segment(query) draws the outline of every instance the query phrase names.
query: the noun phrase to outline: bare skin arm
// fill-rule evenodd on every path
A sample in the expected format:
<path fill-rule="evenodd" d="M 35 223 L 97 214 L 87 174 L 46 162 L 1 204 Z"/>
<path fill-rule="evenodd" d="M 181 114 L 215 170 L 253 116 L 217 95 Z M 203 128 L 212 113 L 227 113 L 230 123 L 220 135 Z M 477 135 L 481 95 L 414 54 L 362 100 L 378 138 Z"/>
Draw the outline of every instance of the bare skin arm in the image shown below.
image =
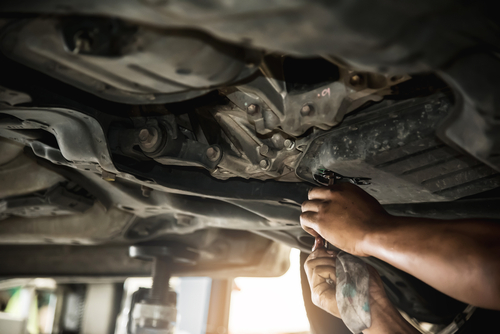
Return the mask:
<path fill-rule="evenodd" d="M 476 306 L 500 310 L 500 224 L 492 220 L 476 219 L 442 220 L 419 218 L 396 217 L 389 215 L 374 198 L 356 186 L 349 184 L 340 184 L 329 188 L 314 188 L 309 194 L 309 201 L 304 202 L 302 208 L 301 223 L 304 229 L 314 236 L 320 235 L 337 247 L 357 256 L 374 256 L 416 277 L 451 297 Z"/>

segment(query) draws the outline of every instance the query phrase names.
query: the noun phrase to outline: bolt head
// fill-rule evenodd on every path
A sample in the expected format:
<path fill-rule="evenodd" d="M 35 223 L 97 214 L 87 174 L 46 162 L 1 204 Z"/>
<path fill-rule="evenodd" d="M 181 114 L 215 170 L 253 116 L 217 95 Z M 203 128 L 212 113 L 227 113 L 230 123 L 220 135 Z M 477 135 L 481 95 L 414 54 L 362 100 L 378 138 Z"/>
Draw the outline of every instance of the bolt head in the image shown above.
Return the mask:
<path fill-rule="evenodd" d="M 267 169 L 269 166 L 270 165 L 268 160 L 266 159 L 264 159 L 259 162 L 259 166 L 263 169 Z"/>
<path fill-rule="evenodd" d="M 157 129 L 155 128 L 144 128 L 140 130 L 138 137 L 140 141 L 140 144 L 141 148 L 146 149 L 150 149 L 154 147 L 157 143 L 159 139 L 159 133 Z"/>
<path fill-rule="evenodd" d="M 255 104 L 250 104 L 252 105 L 249 105 L 247 109 L 247 113 L 250 115 L 254 115 L 258 113 L 259 109 L 259 106 Z"/>
<path fill-rule="evenodd" d="M 217 161 L 220 157 L 221 153 L 220 149 L 217 147 L 209 147 L 206 152 L 206 155 L 209 160 L 213 162 Z"/>
<path fill-rule="evenodd" d="M 295 142 L 293 140 L 287 139 L 284 142 L 284 147 L 288 150 L 290 150 L 294 148 L 295 146 Z"/>
<path fill-rule="evenodd" d="M 267 145 L 262 145 L 260 148 L 260 153 L 261 155 L 265 155 L 269 153 L 270 149 Z"/>
<path fill-rule="evenodd" d="M 313 110 L 312 106 L 310 104 L 306 104 L 301 108 L 300 112 L 302 116 L 306 116 L 310 114 Z"/>
<path fill-rule="evenodd" d="M 146 141 L 150 135 L 149 130 L 145 128 L 143 129 L 141 129 L 139 133 L 139 139 L 142 141 Z"/>

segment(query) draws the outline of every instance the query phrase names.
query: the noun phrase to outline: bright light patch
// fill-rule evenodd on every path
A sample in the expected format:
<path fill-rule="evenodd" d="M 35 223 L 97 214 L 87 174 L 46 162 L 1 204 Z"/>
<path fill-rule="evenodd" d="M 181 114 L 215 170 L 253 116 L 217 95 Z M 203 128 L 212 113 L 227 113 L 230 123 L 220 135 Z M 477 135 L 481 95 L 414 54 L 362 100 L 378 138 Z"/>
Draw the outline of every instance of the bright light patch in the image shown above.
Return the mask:
<path fill-rule="evenodd" d="M 275 278 L 236 278 L 235 283 L 239 290 L 232 291 L 229 322 L 229 334 L 272 334 L 295 333 L 308 333 L 310 329 L 303 301 L 300 279 L 300 250 L 292 249 L 290 257 L 291 264 L 289 269 L 283 276 Z"/>

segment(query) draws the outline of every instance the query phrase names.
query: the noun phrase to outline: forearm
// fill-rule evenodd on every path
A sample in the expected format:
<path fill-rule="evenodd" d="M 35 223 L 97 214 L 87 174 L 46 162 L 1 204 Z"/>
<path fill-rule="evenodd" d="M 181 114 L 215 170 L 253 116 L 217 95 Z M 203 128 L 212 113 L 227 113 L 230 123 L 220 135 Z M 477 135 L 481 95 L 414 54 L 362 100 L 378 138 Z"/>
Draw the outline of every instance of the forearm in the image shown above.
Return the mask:
<path fill-rule="evenodd" d="M 398 217 L 388 217 L 386 221 L 380 222 L 381 229 L 369 234 L 362 243 L 363 252 L 368 255 L 376 257 L 418 278 L 442 292 L 464 302 L 487 308 L 500 309 L 500 241 L 500 224 L 486 220 L 459 220 L 441 221 L 429 219 Z"/>

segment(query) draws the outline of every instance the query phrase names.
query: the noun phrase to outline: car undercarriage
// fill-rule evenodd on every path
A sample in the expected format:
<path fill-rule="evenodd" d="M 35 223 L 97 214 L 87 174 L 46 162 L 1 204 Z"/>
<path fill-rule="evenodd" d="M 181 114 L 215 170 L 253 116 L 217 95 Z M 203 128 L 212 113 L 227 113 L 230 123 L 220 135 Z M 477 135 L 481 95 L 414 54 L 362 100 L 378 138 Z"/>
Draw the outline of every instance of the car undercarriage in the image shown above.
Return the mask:
<path fill-rule="evenodd" d="M 278 276 L 287 271 L 289 246 L 309 253 L 314 239 L 300 228 L 301 205 L 311 187 L 319 185 L 313 175 L 324 168 L 344 176 L 371 180 L 361 187 L 378 200 L 390 214 L 445 219 L 465 217 L 499 218 L 500 157 L 498 74 L 500 70 L 498 26 L 487 4 L 466 5 L 432 1 L 394 3 L 351 1 L 326 3 L 319 1 L 172 1 L 94 0 L 90 1 L 4 1 L 0 7 L 0 277 L 122 277 L 151 275 L 151 263 L 129 258 L 129 245 L 160 246 L 168 251 L 169 271 L 178 275 L 199 275 L 215 277 Z M 411 276 L 375 258 L 365 259 L 380 272 L 390 299 L 412 319 L 445 326 L 468 306 L 444 295 Z"/>

